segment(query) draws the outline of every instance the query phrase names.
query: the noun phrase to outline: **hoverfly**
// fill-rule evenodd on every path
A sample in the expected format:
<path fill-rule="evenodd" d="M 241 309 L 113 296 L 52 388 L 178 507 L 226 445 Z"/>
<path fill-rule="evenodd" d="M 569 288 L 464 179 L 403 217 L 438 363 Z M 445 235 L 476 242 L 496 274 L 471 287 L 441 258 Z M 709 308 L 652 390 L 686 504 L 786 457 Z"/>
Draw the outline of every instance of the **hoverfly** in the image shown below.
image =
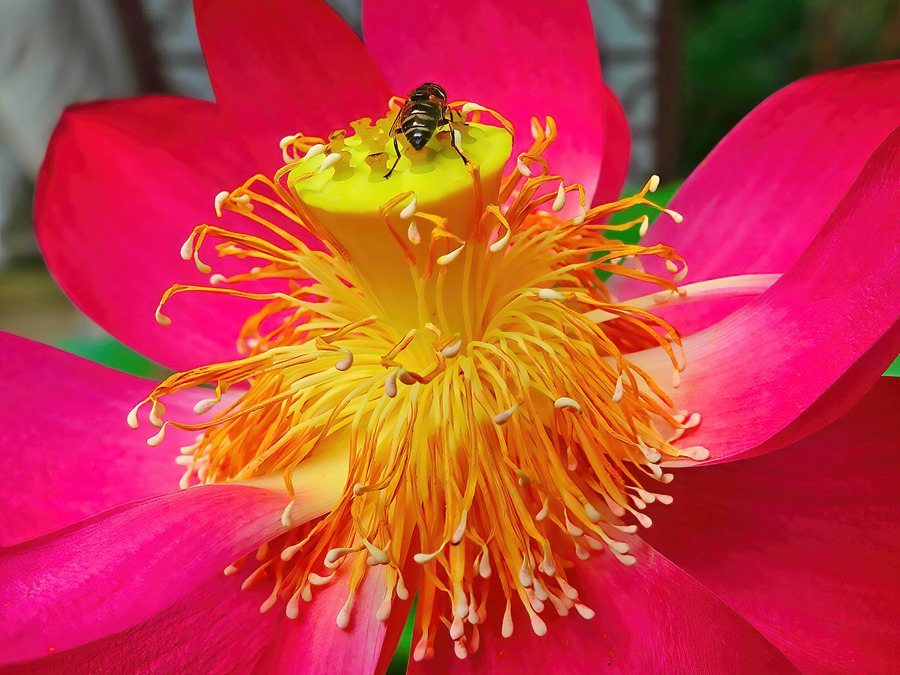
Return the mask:
<path fill-rule="evenodd" d="M 445 90 L 438 84 L 427 82 L 412 91 L 396 116 L 389 133 L 393 140 L 397 157 L 392 167 L 384 177 L 389 178 L 401 158 L 397 134 L 402 133 L 414 149 L 421 150 L 435 134 L 438 128 L 444 125 L 450 126 L 450 111 Z M 450 132 L 451 145 L 467 165 L 468 160 L 456 144 L 452 126 Z"/>

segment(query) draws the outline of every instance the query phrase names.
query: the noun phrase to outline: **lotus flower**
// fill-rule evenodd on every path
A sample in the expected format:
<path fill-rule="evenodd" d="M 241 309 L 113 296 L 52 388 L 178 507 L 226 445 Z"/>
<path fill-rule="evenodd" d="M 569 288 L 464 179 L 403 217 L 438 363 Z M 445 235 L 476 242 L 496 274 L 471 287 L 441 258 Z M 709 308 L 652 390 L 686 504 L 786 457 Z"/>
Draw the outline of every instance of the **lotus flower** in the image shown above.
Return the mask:
<path fill-rule="evenodd" d="M 899 130 L 900 64 L 880 64 L 821 74 L 785 88 L 754 110 L 702 163 L 638 247 L 606 240 L 606 215 L 649 200 L 653 179 L 636 196 L 604 205 L 619 190 L 628 155 L 622 113 L 602 83 L 585 6 L 558 2 L 550 13 L 498 0 L 440 6 L 374 2 L 365 8 L 365 46 L 318 2 L 210 2 L 195 4 L 217 104 L 161 97 L 81 106 L 67 111 L 51 143 L 37 195 L 38 236 L 52 272 L 77 304 L 119 339 L 180 372 L 158 386 L 9 335 L 2 336 L 4 518 L 0 519 L 0 656 L 16 672 L 382 672 L 395 648 L 415 591 L 419 593 L 412 672 L 598 670 L 613 672 L 891 672 L 897 661 L 897 428 L 900 381 L 878 377 L 900 348 Z M 403 159 L 393 184 L 373 173 L 372 184 L 395 194 L 380 210 L 341 183 L 360 179 L 360 147 L 385 143 L 386 125 L 357 120 L 355 140 L 328 133 L 360 118 L 382 116 L 391 90 L 405 92 L 428 79 L 481 105 L 451 106 L 468 164 L 439 149 Z M 505 112 L 519 133 L 511 144 L 503 125 L 477 124 L 487 108 Z M 205 237 L 221 238 L 214 276 L 202 257 Z M 593 268 L 612 272 L 608 291 L 593 279 Z M 148 425 L 155 426 L 150 442 L 123 424 Z"/>

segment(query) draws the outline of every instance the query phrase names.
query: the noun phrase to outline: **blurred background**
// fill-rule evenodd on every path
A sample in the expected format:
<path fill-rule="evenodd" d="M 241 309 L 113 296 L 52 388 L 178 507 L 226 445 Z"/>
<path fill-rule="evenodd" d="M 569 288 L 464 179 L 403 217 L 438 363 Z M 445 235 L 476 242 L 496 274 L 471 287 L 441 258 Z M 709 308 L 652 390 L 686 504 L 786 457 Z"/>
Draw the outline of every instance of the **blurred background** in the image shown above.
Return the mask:
<path fill-rule="evenodd" d="M 46 342 L 132 372 L 154 376 L 154 367 L 108 337 L 71 305 L 46 272 L 32 234 L 31 207 L 35 178 L 51 132 L 63 108 L 72 102 L 155 93 L 170 93 L 213 99 L 196 33 L 190 0 L 0 0 L 0 329 Z M 728 130 L 765 97 L 794 80 L 825 69 L 900 57 L 900 4 L 895 0 L 668 0 L 590 0 L 590 5 L 605 78 L 618 95 L 630 120 L 633 142 L 630 180 L 637 183 L 658 172 L 670 186 L 676 186 Z M 360 0 L 328 0 L 355 31 L 360 32 Z"/>

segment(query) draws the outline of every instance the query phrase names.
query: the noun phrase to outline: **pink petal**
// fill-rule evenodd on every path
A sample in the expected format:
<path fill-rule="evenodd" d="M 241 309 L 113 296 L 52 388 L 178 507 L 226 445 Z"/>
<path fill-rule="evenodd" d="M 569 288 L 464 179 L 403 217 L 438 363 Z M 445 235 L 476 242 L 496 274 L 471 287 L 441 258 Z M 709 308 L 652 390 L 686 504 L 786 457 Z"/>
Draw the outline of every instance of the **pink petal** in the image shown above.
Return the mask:
<path fill-rule="evenodd" d="M 194 672 L 212 675 L 250 671 L 258 661 L 280 625 L 289 620 L 276 608 L 263 615 L 259 610 L 270 590 L 261 587 L 242 592 L 240 579 L 224 576 L 220 571 L 201 583 L 171 606 L 122 631 L 64 651 L 47 648 L 40 658 L 11 665 L 13 672 L 35 675 L 42 673 L 179 673 Z"/>
<path fill-rule="evenodd" d="M 363 15 L 365 42 L 397 94 L 404 95 L 427 80 L 444 85 L 451 100 L 469 100 L 496 110 L 515 125 L 517 132 L 512 158 L 531 147 L 530 119 L 535 115 L 542 122 L 548 114 L 556 119 L 560 137 L 547 153 L 552 172 L 562 174 L 567 181 L 584 185 L 589 205 L 600 175 L 600 162 L 604 155 L 604 93 L 594 34 L 587 4 L 576 0 L 555 1 L 551 9 L 540 3 L 524 3 L 513 0 L 487 0 L 450 4 L 434 1 L 416 3 L 413 11 L 403 0 L 366 0 Z"/>
<path fill-rule="evenodd" d="M 67 110 L 54 133 L 38 181 L 35 208 L 38 237 L 49 267 L 61 286 L 80 308 L 121 341 L 152 358 L 177 369 L 234 358 L 237 333 L 256 303 L 212 294 L 185 293 L 176 296 L 164 311 L 172 320 L 172 326 L 160 327 L 153 317 L 163 291 L 176 283 L 208 285 L 208 277 L 180 257 L 181 247 L 195 226 L 215 218 L 214 199 L 219 191 L 234 189 L 255 173 L 254 164 L 211 103 L 169 97 L 154 97 L 77 106 Z M 228 258 L 215 265 L 215 271 L 227 274 L 246 269 Z"/>
<path fill-rule="evenodd" d="M 780 276 L 776 274 L 769 275 L 744 275 L 681 285 L 682 294 L 666 291 L 653 293 L 648 296 L 627 300 L 629 305 L 642 308 L 675 327 L 682 336 L 691 335 L 717 323 L 769 289 Z"/>
<path fill-rule="evenodd" d="M 807 435 L 840 415 L 875 381 L 900 350 L 900 235 L 900 191 L 895 190 L 900 172 L 900 128 L 874 152 L 852 187 L 797 262 L 766 292 L 714 326 L 684 340 L 686 365 L 679 388 L 671 391 L 677 407 L 702 414 L 701 426 L 686 436 L 682 444 L 706 446 L 717 460 L 767 452 Z M 631 355 L 632 361 L 649 369 L 660 384 L 666 387 L 672 372 L 663 365 L 658 349 Z M 853 242 L 867 242 L 864 254 Z"/>
<path fill-rule="evenodd" d="M 337 129 L 349 129 L 348 122 L 367 116 L 377 118 L 386 112 L 390 93 L 384 78 L 358 38 L 336 13 L 321 0 L 228 0 L 195 0 L 194 5 L 199 34 L 217 101 L 248 140 L 261 166 L 272 173 L 283 164 L 278 143 L 281 138 L 301 131 L 308 135 L 325 136 Z"/>
<path fill-rule="evenodd" d="M 0 468 L 6 487 L 0 506 L 0 546 L 8 546 L 70 524 L 114 506 L 174 490 L 184 469 L 173 462 L 178 446 L 192 443 L 194 434 L 168 428 L 166 449 L 149 447 L 145 440 L 156 431 L 146 423 L 141 430 L 131 430 L 125 421 L 129 411 L 152 391 L 155 383 L 106 368 L 46 346 L 0 332 L 0 380 L 4 388 L 0 417 L 4 450 L 0 455 Z M 181 396 L 169 397 L 168 412 L 182 419 L 192 419 L 192 403 L 201 397 L 190 391 Z"/>
<path fill-rule="evenodd" d="M 394 599 L 390 618 L 385 622 L 378 621 L 376 614 L 385 597 L 384 569 L 379 567 L 370 570 L 362 586 L 355 596 L 349 626 L 344 630 L 337 628 L 336 619 L 347 599 L 349 592 L 345 576 L 338 577 L 335 582 L 316 590 L 311 604 L 301 604 L 301 614 L 296 620 L 280 622 L 274 635 L 253 672 L 259 675 L 274 673 L 383 673 L 395 650 L 412 604 L 412 598 L 405 601 Z"/>
<path fill-rule="evenodd" d="M 631 142 L 629 125 L 623 109 L 614 92 L 604 83 L 604 97 L 603 108 L 605 119 L 605 133 L 600 177 L 593 200 L 594 205 L 612 202 L 619 198 L 627 176 L 630 156 Z"/>
<path fill-rule="evenodd" d="M 842 197 L 873 151 L 900 122 L 896 93 L 900 87 L 900 60 L 821 73 L 795 83 L 769 97 L 732 130 L 697 168 L 669 205 L 685 217 L 680 225 L 663 215 L 654 224 L 645 240 L 649 244 L 663 242 L 674 246 L 690 263 L 689 282 L 736 274 L 784 272 L 797 259 Z M 621 298 L 645 293 L 640 283 L 616 278 L 615 291 Z"/>
<path fill-rule="evenodd" d="M 411 664 L 410 673 L 626 673 L 797 673 L 788 660 L 747 622 L 678 567 L 635 537 L 633 551 L 639 562 L 627 568 L 607 553 L 592 556 L 588 562 L 580 563 L 570 581 L 579 591 L 580 600 L 596 613 L 591 620 L 582 619 L 573 608 L 567 617 L 558 617 L 549 603 L 540 617 L 547 623 L 547 635 L 536 637 L 524 612 L 514 613 L 514 632 L 510 638 L 501 637 L 499 627 L 504 605 L 490 608 L 486 623 L 480 625 L 481 649 L 464 661 L 456 660 L 445 629 L 440 630 L 434 660 Z"/>
<path fill-rule="evenodd" d="M 651 515 L 655 523 L 645 536 L 654 546 L 744 616 L 806 673 L 894 673 L 900 660 L 900 577 L 897 573 L 900 545 L 896 533 L 900 518 L 900 428 L 896 414 L 900 400 L 900 379 L 883 377 L 850 412 L 812 436 L 767 456 L 678 473 L 668 490 L 675 498 L 673 506 L 657 508 Z"/>
<path fill-rule="evenodd" d="M 353 620 L 347 630 L 340 630 L 333 622 L 343 603 L 347 588 L 344 580 L 325 587 L 315 595 L 311 604 L 303 604 L 303 614 L 296 620 L 287 619 L 282 601 L 264 614 L 259 609 L 272 589 L 265 581 L 246 591 L 241 590 L 242 577 L 214 574 L 170 607 L 123 631 L 65 651 L 58 651 L 37 660 L 16 664 L 17 672 L 40 673 L 79 672 L 196 672 L 205 674 L 247 672 L 260 674 L 285 673 L 358 672 L 363 673 L 384 672 L 377 666 L 379 655 L 390 659 L 402 631 L 405 615 L 398 604 L 393 618 L 387 625 L 376 620 L 375 612 L 382 599 L 380 594 L 373 595 L 383 575 L 372 569 L 354 606 Z M 410 602 L 401 603 L 408 610 Z"/>
<path fill-rule="evenodd" d="M 288 500 L 286 492 L 238 485 L 217 485 L 196 488 L 123 506 L 53 534 L 6 549 L 0 556 L 0 594 L 4 599 L 4 618 L 0 625 L 0 661 L 7 663 L 45 656 L 51 648 L 61 651 L 124 631 L 169 608 L 245 554 L 282 531 L 281 515 Z M 326 489 L 317 494 L 310 487 L 300 490 L 293 515 L 296 523 L 320 515 L 334 504 Z"/>

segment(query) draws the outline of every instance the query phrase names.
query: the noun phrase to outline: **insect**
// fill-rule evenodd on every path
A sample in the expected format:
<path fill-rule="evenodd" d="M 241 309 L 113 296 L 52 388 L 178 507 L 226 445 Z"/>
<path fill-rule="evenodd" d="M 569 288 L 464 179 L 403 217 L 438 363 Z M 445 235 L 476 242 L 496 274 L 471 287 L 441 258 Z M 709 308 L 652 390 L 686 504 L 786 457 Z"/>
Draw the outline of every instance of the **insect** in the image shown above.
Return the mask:
<path fill-rule="evenodd" d="M 396 116 L 389 133 L 393 140 L 397 158 L 385 177 L 389 178 L 401 158 L 397 135 L 401 132 L 414 149 L 421 150 L 434 135 L 438 128 L 446 124 L 449 128 L 451 110 L 447 104 L 446 92 L 441 86 L 430 82 L 426 82 L 412 91 Z M 468 160 L 457 145 L 454 132 L 451 126 L 450 131 L 451 146 L 458 152 L 464 163 L 468 164 Z"/>

